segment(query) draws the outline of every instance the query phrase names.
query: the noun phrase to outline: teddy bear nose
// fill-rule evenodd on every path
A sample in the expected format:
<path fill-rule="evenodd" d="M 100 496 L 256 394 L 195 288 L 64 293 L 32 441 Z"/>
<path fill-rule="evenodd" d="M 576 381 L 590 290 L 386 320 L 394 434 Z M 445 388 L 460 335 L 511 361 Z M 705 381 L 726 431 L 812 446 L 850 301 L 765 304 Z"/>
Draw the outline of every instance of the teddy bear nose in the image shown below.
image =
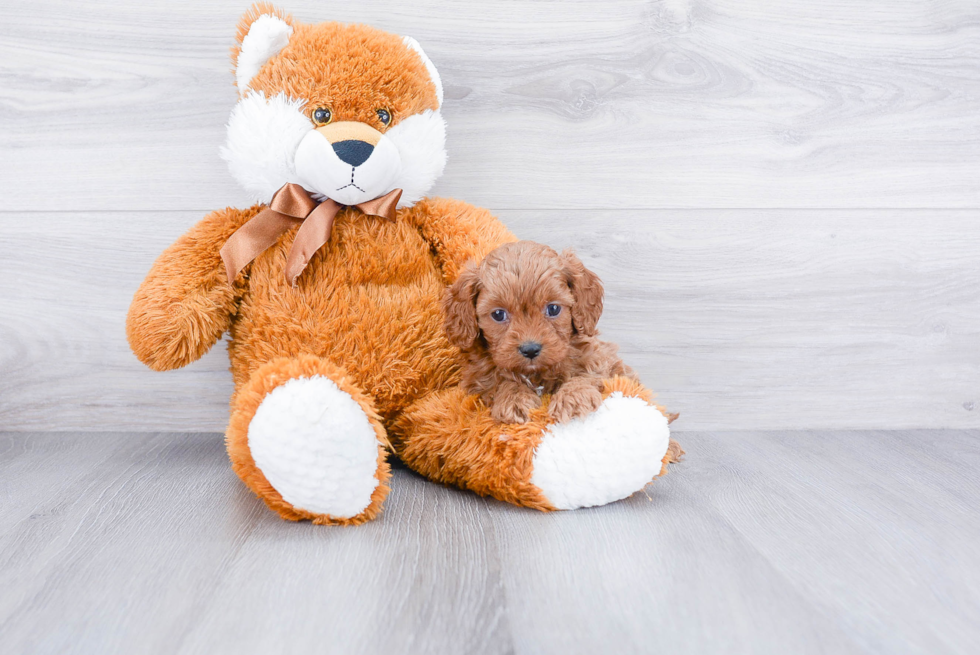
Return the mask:
<path fill-rule="evenodd" d="M 361 140 L 350 139 L 331 144 L 334 150 L 339 159 L 352 166 L 356 167 L 364 163 L 371 155 L 374 149 L 373 145 Z"/>
<path fill-rule="evenodd" d="M 537 342 L 523 342 L 518 348 L 519 352 L 525 357 L 529 359 L 534 359 L 539 355 L 542 349 L 542 345 Z"/>

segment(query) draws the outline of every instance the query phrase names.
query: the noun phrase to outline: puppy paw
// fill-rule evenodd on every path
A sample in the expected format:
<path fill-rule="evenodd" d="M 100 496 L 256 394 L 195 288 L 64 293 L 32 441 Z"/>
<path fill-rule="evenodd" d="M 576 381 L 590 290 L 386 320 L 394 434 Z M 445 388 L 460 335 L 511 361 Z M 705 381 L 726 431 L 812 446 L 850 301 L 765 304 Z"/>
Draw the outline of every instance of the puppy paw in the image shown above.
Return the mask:
<path fill-rule="evenodd" d="M 602 396 L 598 389 L 593 386 L 577 385 L 565 385 L 554 394 L 549 405 L 549 416 L 555 421 L 561 423 L 590 414 L 602 405 Z"/>
<path fill-rule="evenodd" d="M 521 424 L 525 423 L 530 419 L 530 415 L 533 410 L 541 406 L 541 400 L 537 395 L 527 394 L 522 394 L 503 400 L 498 400 L 494 402 L 491 408 L 491 416 L 495 421 L 503 423 L 516 423 Z"/>

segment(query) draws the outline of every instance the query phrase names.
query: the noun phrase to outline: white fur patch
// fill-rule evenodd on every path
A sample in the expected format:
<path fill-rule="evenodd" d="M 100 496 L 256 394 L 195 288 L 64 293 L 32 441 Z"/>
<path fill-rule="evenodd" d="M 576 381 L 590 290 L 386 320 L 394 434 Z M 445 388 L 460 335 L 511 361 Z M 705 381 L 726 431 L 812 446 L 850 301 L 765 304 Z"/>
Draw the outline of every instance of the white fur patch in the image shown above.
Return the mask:
<path fill-rule="evenodd" d="M 442 108 L 444 96 L 443 87 L 440 76 L 436 68 L 424 51 L 418 41 L 411 37 L 403 37 L 403 42 L 420 56 L 436 89 L 437 99 L 440 110 Z"/>
<path fill-rule="evenodd" d="M 401 171 L 391 187 L 404 189 L 398 207 L 410 207 L 427 195 L 436 181 L 443 173 L 447 159 L 445 144 L 446 138 L 446 126 L 440 111 L 427 110 L 419 114 L 408 116 L 384 134 L 397 147 L 401 160 Z"/>
<path fill-rule="evenodd" d="M 312 131 L 301 141 L 295 155 L 295 169 L 301 185 L 318 198 L 327 197 L 345 205 L 352 205 L 367 201 L 385 194 L 397 186 L 394 182 L 401 171 L 401 158 L 398 149 L 387 136 L 382 136 L 365 162 L 355 167 L 341 160 L 328 140 L 318 132 Z"/>
<path fill-rule="evenodd" d="M 398 208 L 410 207 L 427 195 L 446 166 L 446 127 L 440 111 L 429 110 L 405 118 L 386 132 L 369 159 L 355 169 L 341 162 L 325 139 L 321 141 L 303 110 L 307 100 L 292 98 L 283 93 L 267 98 L 263 92 L 246 90 L 247 82 L 267 60 L 287 44 L 293 29 L 276 17 L 263 15 L 253 23 L 243 43 L 236 71 L 242 96 L 232 113 L 227 126 L 227 138 L 221 154 L 234 178 L 255 202 L 267 204 L 277 190 L 287 183 L 300 184 L 318 199 L 331 198 L 343 204 L 355 204 L 383 195 L 396 188 L 403 189 Z M 440 106 L 442 102 L 442 87 L 437 71 L 415 40 L 406 36 L 405 43 L 421 56 L 436 87 Z"/>
<path fill-rule="evenodd" d="M 256 465 L 282 497 L 296 508 L 340 518 L 351 518 L 363 512 L 370 503 L 372 494 L 379 483 L 376 474 L 379 442 L 368 417 L 351 396 L 326 377 L 316 376 L 308 378 L 295 378 L 276 388 L 263 399 L 249 426 L 248 443 Z"/>
<path fill-rule="evenodd" d="M 563 510 L 602 505 L 624 498 L 641 489 L 660 472 L 663 458 L 669 445 L 669 429 L 666 417 L 658 410 L 641 399 L 617 392 L 610 395 L 595 412 L 583 418 L 549 426 L 535 454 L 531 482 L 539 488 L 552 505 Z"/>
<path fill-rule="evenodd" d="M 281 19 L 275 16 L 266 14 L 258 17 L 250 26 L 249 31 L 242 42 L 239 55 L 236 62 L 236 79 L 240 95 L 244 95 L 248 89 L 248 85 L 264 64 L 281 51 L 288 43 L 294 29 Z"/>
<path fill-rule="evenodd" d="M 219 153 L 228 164 L 231 174 L 255 202 L 268 203 L 276 191 L 286 182 L 299 183 L 295 169 L 295 155 L 300 142 L 315 128 L 302 111 L 305 101 L 291 98 L 282 92 L 266 100 L 264 93 L 252 91 L 243 97 L 233 110 L 227 126 L 227 141 Z"/>

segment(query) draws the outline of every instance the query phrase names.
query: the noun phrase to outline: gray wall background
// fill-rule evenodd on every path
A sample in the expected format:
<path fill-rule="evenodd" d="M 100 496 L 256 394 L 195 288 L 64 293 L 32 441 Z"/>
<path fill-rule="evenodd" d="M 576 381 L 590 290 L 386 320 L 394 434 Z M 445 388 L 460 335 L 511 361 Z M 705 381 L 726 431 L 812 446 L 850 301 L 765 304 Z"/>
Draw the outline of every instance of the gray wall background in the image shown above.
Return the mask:
<path fill-rule="evenodd" d="M 973 0 L 783 0 L 610 0 L 519 2 L 293 2 L 284 5 L 298 20 L 364 22 L 420 40 L 445 82 L 450 164 L 434 192 L 492 208 L 520 236 L 575 248 L 607 284 L 607 308 L 601 327 L 671 410 L 682 413 L 677 429 L 980 427 L 980 6 Z M 0 429 L 223 430 L 231 387 L 223 345 L 185 370 L 161 374 L 142 368 L 125 344 L 124 317 L 131 296 L 157 254 L 210 209 L 248 204 L 217 155 L 225 121 L 236 99 L 227 51 L 246 1 L 96 2 L 3 0 L 0 11 Z"/>

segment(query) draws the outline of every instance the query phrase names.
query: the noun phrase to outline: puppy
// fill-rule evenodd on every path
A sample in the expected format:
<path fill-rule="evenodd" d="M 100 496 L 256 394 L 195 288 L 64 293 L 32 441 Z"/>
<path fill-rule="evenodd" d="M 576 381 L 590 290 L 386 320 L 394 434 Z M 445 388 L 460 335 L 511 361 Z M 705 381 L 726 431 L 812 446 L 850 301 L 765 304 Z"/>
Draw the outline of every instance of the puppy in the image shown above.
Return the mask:
<path fill-rule="evenodd" d="M 570 250 L 560 253 L 540 243 L 523 241 L 501 245 L 489 254 L 479 265 L 469 264 L 444 297 L 445 325 L 449 340 L 464 352 L 463 385 L 468 393 L 479 394 L 497 422 L 526 423 L 532 410 L 541 406 L 543 394 L 550 394 L 549 416 L 560 422 L 588 414 L 601 406 L 602 379 L 618 375 L 638 379 L 635 373 L 617 356 L 617 346 L 597 339 L 596 325 L 603 310 L 603 288 L 601 282 Z"/>

